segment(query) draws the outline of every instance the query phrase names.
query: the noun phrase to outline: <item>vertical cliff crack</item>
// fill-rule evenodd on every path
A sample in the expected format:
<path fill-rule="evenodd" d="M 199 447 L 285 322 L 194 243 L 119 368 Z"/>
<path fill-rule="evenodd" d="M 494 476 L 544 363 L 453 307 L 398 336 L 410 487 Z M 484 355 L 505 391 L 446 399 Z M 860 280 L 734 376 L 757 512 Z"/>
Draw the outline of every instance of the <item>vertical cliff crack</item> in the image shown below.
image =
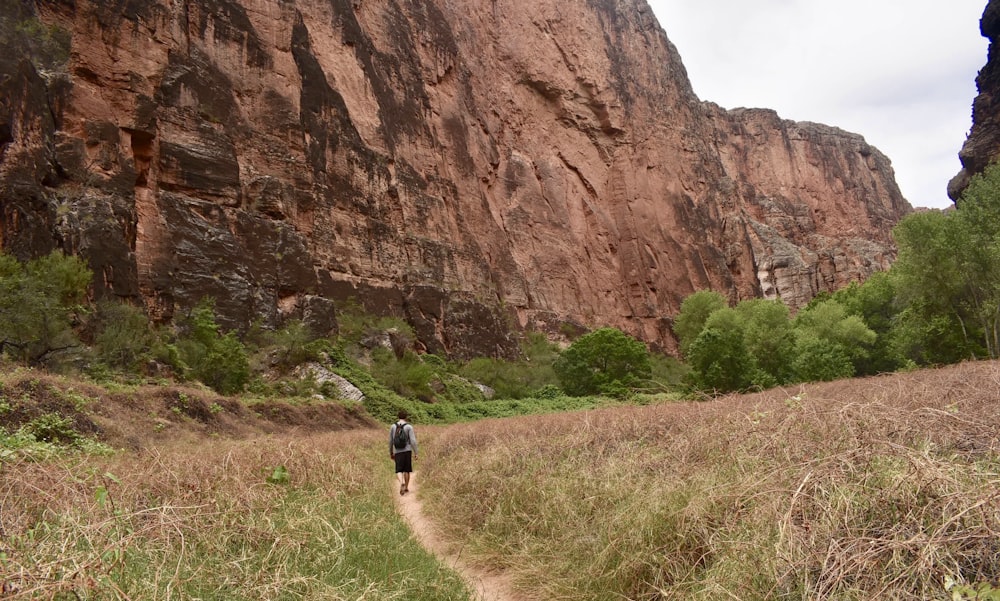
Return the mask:
<path fill-rule="evenodd" d="M 125 128 L 124 130 L 130 137 L 130 142 L 133 158 L 133 162 L 136 173 L 135 187 L 149 188 L 149 172 L 154 157 L 153 144 L 154 136 L 146 132 Z"/>
<path fill-rule="evenodd" d="M 596 198 L 598 195 L 595 188 L 587 179 L 578 168 L 569 162 L 561 152 L 556 154 L 559 158 L 568 169 L 574 173 L 590 194 L 592 198 Z"/>

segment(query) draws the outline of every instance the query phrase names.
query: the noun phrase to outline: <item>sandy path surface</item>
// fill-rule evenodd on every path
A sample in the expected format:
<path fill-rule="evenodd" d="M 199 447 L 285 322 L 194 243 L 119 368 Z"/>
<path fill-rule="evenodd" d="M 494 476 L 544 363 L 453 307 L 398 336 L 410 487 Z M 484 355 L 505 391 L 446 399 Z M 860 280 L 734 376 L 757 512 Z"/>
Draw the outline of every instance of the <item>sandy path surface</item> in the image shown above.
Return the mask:
<path fill-rule="evenodd" d="M 478 601 L 527 601 L 524 597 L 514 593 L 508 578 L 502 574 L 493 573 L 471 566 L 461 558 L 460 554 L 439 537 L 430 521 L 423 516 L 421 504 L 419 498 L 418 478 L 415 473 L 411 480 L 409 493 L 403 496 L 399 495 L 399 483 L 393 479 L 393 491 L 400 512 L 409 525 L 415 536 L 425 549 L 439 557 L 443 562 L 462 576 Z"/>

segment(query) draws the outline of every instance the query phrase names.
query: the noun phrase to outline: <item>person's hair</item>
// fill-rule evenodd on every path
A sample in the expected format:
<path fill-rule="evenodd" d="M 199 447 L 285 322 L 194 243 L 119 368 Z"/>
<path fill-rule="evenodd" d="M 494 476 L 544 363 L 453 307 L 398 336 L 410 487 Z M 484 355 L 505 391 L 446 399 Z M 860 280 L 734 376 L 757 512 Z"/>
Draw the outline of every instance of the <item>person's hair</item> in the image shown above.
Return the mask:
<path fill-rule="evenodd" d="M 404 420 L 408 420 L 409 419 L 409 415 L 407 411 L 402 409 L 398 411 L 397 415 L 398 419 Z"/>

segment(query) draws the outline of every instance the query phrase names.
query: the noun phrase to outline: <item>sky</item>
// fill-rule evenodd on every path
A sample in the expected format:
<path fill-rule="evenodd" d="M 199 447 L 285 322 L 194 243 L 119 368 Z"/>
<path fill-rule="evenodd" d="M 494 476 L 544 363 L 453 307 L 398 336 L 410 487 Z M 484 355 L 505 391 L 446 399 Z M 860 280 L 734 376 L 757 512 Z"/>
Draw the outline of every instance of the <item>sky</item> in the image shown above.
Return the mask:
<path fill-rule="evenodd" d="M 914 207 L 944 208 L 952 204 L 947 195 L 947 182 L 962 169 L 957 155 L 971 128 L 971 106 L 977 92 L 974 78 L 987 60 L 988 40 L 980 35 L 979 22 L 988 0 L 647 0 L 669 39 L 677 47 L 697 96 L 727 108 L 747 107 L 775 109 L 783 119 L 825 123 L 860 135 L 890 158 L 901 192 Z"/>

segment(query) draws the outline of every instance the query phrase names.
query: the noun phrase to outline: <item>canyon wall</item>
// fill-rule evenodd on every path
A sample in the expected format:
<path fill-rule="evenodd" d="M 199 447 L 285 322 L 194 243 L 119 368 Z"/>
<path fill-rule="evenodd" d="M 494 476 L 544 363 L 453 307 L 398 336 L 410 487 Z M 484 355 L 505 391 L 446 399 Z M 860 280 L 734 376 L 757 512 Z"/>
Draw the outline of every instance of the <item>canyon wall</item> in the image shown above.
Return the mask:
<path fill-rule="evenodd" d="M 990 41 L 987 60 L 976 79 L 978 94 L 973 103 L 972 118 L 973 126 L 959 154 L 962 170 L 948 183 L 948 195 L 953 201 L 957 201 L 967 186 L 972 176 L 980 173 L 991 163 L 1000 159 L 1000 59 L 997 55 L 998 49 L 996 42 L 1000 33 L 1000 0 L 990 0 L 984 11 L 980 24 L 980 32 Z"/>
<path fill-rule="evenodd" d="M 298 317 L 322 332 L 334 327 L 337 304 L 353 298 L 372 311 L 406 317 L 427 350 L 456 356 L 516 354 L 516 331 L 527 328 L 551 332 L 614 325 L 657 347 L 672 350 L 671 320 L 686 295 L 703 288 L 719 289 L 733 301 L 755 297 L 781 298 L 792 306 L 888 267 L 894 255 L 889 229 L 911 209 L 898 190 L 889 160 L 859 136 L 829 126 L 785 121 L 769 110 L 725 110 L 694 96 L 680 57 L 643 0 L 200 0 L 53 0 L 37 3 L 40 19 L 72 33 L 72 51 L 64 71 L 41 70 L 22 53 L 0 52 L 0 246 L 24 259 L 58 248 L 84 256 L 95 272 L 95 295 L 141 302 L 155 319 L 166 320 L 210 295 L 224 324 L 233 327 Z"/>

